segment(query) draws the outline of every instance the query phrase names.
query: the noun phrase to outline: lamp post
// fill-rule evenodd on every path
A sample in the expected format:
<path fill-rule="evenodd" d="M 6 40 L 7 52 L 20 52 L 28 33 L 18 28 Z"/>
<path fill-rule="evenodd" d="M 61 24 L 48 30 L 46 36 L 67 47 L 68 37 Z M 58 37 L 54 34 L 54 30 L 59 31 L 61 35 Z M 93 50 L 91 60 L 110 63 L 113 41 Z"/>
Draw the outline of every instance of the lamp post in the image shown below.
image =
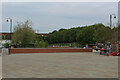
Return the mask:
<path fill-rule="evenodd" d="M 12 28 L 12 19 L 11 18 L 7 18 L 7 20 L 5 21 L 9 22 L 10 20 L 10 40 L 11 40 Z"/>
<path fill-rule="evenodd" d="M 116 15 L 115 14 L 111 14 L 110 17 L 110 28 L 112 28 L 112 17 L 113 15 L 115 19 L 116 17 Z"/>
<path fill-rule="evenodd" d="M 115 14 L 111 14 L 110 17 L 110 29 L 112 29 L 112 18 L 116 19 L 116 15 Z M 111 37 L 111 41 L 110 42 L 111 46 L 109 47 L 112 47 L 112 38 L 114 37 Z"/>

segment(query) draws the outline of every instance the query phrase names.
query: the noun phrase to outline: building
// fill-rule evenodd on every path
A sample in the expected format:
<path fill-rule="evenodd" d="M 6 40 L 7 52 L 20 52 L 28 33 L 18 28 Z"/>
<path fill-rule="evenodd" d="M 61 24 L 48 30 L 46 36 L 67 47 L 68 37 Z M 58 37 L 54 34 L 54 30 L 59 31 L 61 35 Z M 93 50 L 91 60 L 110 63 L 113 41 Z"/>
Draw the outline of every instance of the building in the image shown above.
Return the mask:
<path fill-rule="evenodd" d="M 2 39 L 5 39 L 6 36 L 11 34 L 7 32 L 4 32 L 0 33 L 0 36 L 1 34 L 4 38 Z M 48 35 L 48 33 L 37 33 L 35 34 L 43 36 Z M 14 33 L 11 33 L 12 36 Z"/>

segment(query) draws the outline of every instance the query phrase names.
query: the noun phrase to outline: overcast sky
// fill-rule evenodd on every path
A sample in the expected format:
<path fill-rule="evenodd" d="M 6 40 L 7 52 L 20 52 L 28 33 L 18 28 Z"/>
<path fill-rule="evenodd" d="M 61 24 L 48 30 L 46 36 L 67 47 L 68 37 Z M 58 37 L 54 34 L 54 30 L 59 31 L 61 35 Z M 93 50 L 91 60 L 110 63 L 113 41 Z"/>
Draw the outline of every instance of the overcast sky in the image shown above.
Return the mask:
<path fill-rule="evenodd" d="M 13 20 L 13 27 L 15 27 L 16 23 L 19 22 L 25 22 L 23 21 L 28 20 L 32 21 L 32 28 L 35 30 L 40 32 L 41 33 L 46 33 L 63 28 L 67 28 L 66 29 L 74 27 L 86 25 L 90 25 L 100 23 L 104 23 L 102 24 L 108 25 L 109 21 L 109 15 L 113 13 L 115 13 L 117 16 L 118 10 L 118 3 L 116 2 L 22 2 L 24 3 L 16 2 L 6 2 L 2 3 L 2 31 L 4 32 L 8 32 L 9 30 L 9 23 L 6 22 L 7 17 L 8 18 L 12 18 Z M 117 20 L 113 20 L 114 22 Z"/>

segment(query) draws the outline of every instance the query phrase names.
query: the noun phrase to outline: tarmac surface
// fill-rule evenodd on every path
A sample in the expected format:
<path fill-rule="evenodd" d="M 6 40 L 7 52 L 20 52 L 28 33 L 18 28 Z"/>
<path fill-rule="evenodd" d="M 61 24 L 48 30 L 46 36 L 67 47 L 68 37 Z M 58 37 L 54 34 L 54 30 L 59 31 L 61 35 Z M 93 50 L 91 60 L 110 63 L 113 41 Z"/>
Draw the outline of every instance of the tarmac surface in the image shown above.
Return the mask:
<path fill-rule="evenodd" d="M 2 77 L 2 57 L 0 55 L 0 80 Z"/>
<path fill-rule="evenodd" d="M 118 78 L 118 57 L 116 56 L 103 56 L 93 53 L 38 53 L 36 54 L 21 54 L 3 55 L 2 58 L 2 77 L 5 78 Z"/>

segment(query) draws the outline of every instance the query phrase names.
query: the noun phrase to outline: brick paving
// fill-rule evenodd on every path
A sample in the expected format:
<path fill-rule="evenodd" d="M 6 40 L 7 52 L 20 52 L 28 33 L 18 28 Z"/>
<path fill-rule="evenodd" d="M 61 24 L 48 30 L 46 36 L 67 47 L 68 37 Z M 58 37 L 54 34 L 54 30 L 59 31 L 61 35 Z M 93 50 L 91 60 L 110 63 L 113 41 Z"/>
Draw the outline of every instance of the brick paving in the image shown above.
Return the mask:
<path fill-rule="evenodd" d="M 2 77 L 5 78 L 117 78 L 118 76 L 118 57 L 116 56 L 101 56 L 97 54 L 91 53 L 42 53 L 38 54 L 17 54 L 7 55 L 3 55 L 2 60 Z"/>

